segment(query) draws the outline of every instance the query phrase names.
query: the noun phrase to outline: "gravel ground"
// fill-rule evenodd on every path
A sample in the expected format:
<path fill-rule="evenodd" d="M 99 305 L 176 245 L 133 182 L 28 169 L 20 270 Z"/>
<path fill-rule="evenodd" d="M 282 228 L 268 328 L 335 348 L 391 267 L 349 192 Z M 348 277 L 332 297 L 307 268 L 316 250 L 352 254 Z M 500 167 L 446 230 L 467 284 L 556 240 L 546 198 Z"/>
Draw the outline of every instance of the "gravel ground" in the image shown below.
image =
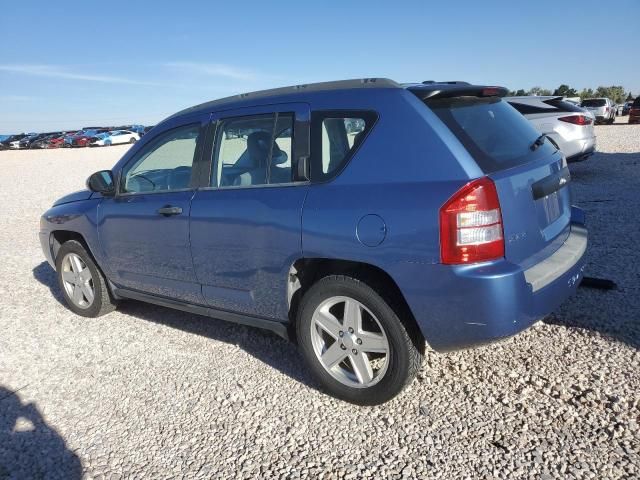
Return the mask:
<path fill-rule="evenodd" d="M 63 306 L 52 269 L 44 261 L 37 239 L 39 215 L 60 195 L 81 188 L 89 173 L 112 165 L 127 148 L 0 152 L 0 369 L 0 478 L 118 478 L 122 477 L 249 478 L 559 478 L 640 478 L 640 328 L 640 278 L 638 274 L 638 186 L 640 182 L 640 126 L 616 125 L 597 127 L 599 153 L 584 163 L 571 165 L 576 203 L 587 210 L 590 238 L 588 275 L 612 278 L 620 286 L 617 291 L 582 290 L 545 322 L 507 341 L 473 350 L 448 354 L 427 353 L 419 378 L 401 396 L 381 407 L 361 408 L 334 399 L 318 391 L 295 348 L 270 333 L 135 302 L 124 304 L 118 311 L 93 321 L 74 315 Z"/>

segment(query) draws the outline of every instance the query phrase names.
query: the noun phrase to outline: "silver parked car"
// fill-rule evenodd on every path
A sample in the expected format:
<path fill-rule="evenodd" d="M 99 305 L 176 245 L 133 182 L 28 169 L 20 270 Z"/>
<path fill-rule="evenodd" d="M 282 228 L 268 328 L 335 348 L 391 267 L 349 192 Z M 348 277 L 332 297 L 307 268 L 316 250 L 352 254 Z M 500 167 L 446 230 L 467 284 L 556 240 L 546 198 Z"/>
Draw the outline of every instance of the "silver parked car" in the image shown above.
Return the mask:
<path fill-rule="evenodd" d="M 523 96 L 519 97 L 506 97 L 505 100 L 521 113 L 533 124 L 540 133 L 546 135 L 564 154 L 568 162 L 584 160 L 594 153 L 596 144 L 596 139 L 594 127 L 594 116 L 584 109 L 564 100 L 562 96 Z"/>
<path fill-rule="evenodd" d="M 614 103 L 608 98 L 592 98 L 590 99 L 586 99 L 581 102 L 580 106 L 590 111 L 595 117 L 597 123 L 603 123 L 605 122 L 610 124 L 614 123 L 616 116 L 616 109 Z"/>

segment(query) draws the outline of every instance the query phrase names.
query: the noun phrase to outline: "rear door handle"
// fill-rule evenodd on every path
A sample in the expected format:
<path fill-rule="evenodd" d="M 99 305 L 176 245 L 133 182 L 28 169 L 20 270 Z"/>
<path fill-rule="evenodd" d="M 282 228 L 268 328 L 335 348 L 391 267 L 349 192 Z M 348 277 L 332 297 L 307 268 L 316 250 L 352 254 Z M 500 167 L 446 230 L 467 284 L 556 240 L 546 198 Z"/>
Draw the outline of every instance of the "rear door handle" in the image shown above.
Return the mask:
<path fill-rule="evenodd" d="M 174 206 L 167 205 L 157 210 L 157 213 L 161 215 L 168 216 L 178 215 L 182 214 L 182 209 L 183 208 Z"/>

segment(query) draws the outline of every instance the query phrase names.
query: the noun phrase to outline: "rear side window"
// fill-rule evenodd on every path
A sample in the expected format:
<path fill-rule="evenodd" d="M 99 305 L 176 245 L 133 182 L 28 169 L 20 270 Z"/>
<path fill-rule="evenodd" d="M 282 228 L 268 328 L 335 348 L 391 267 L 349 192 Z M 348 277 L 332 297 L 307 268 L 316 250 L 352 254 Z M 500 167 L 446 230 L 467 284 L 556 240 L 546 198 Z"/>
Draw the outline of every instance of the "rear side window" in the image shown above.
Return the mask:
<path fill-rule="evenodd" d="M 347 111 L 335 112 L 314 112 L 312 118 L 311 146 L 312 150 L 311 173 L 311 180 L 315 182 L 328 180 L 337 175 L 347 163 L 361 144 L 373 125 L 377 117 L 376 112 L 366 111 Z"/>
<path fill-rule="evenodd" d="M 547 141 L 533 152 L 531 146 L 540 134 L 517 110 L 499 98 L 456 97 L 426 101 L 426 103 L 460 141 L 473 157 L 485 173 L 490 173 L 533 161 L 541 156 L 553 153 L 555 150 Z"/>
<path fill-rule="evenodd" d="M 582 106 L 587 107 L 601 107 L 606 105 L 606 100 L 604 99 L 587 99 L 582 102 Z"/>

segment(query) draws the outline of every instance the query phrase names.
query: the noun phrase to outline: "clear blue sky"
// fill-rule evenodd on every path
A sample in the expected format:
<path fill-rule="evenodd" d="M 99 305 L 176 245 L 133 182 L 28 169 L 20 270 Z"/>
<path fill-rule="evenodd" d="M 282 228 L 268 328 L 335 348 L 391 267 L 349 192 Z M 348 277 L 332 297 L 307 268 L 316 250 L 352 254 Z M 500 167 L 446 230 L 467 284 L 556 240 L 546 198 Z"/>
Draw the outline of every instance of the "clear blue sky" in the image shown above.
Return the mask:
<path fill-rule="evenodd" d="M 89 124 L 154 123 L 183 107 L 235 93 L 291 84 L 359 77 L 388 77 L 401 82 L 452 79 L 503 85 L 513 89 L 540 86 L 553 89 L 563 82 L 577 89 L 615 84 L 640 95 L 640 64 L 637 60 L 640 43 L 640 0 L 571 0 L 435 2 L 317 1 L 308 2 L 194 1 L 164 2 L 139 1 L 73 2 L 4 1 L 0 14 L 0 133 L 74 128 Z"/>

